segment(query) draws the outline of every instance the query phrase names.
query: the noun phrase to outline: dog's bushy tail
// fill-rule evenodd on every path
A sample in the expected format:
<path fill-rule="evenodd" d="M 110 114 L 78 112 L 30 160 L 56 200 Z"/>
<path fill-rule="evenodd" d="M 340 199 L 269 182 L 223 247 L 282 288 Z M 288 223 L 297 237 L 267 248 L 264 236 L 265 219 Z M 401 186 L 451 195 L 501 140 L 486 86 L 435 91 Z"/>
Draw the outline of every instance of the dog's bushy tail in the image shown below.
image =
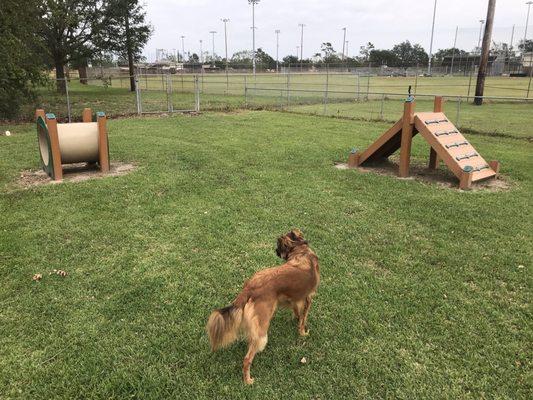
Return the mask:
<path fill-rule="evenodd" d="M 215 351 L 220 348 L 225 347 L 237 340 L 239 336 L 243 315 L 243 309 L 232 305 L 213 311 L 210 316 L 207 323 L 206 328 L 212 350 Z"/>

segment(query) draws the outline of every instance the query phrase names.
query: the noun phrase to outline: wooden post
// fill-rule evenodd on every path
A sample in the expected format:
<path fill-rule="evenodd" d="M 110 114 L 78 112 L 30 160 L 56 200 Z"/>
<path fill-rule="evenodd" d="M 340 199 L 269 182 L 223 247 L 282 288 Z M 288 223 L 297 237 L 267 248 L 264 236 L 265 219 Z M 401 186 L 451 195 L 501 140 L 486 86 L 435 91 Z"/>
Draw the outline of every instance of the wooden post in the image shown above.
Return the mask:
<path fill-rule="evenodd" d="M 473 173 L 472 171 L 466 172 L 468 171 L 463 171 L 460 180 L 460 184 L 459 186 L 461 190 L 466 190 L 470 189 L 472 182 Z"/>
<path fill-rule="evenodd" d="M 62 171 L 61 154 L 59 144 L 57 122 L 57 120 L 54 114 L 46 114 L 46 124 L 47 124 L 50 141 L 53 163 L 53 179 L 58 181 L 62 180 Z"/>
<path fill-rule="evenodd" d="M 97 119 L 99 138 L 99 163 L 101 171 L 105 173 L 109 172 L 110 168 L 108 148 L 108 139 L 106 121 L 106 115 L 102 112 L 97 112 Z"/>
<path fill-rule="evenodd" d="M 355 150 L 355 149 L 350 152 L 348 160 L 348 167 L 350 168 L 354 168 L 358 166 L 359 164 L 360 153 Z"/>
<path fill-rule="evenodd" d="M 82 114 L 82 121 L 85 123 L 92 122 L 92 110 L 89 108 L 84 108 Z"/>
<path fill-rule="evenodd" d="M 492 170 L 498 175 L 500 170 L 500 162 L 496 160 L 492 160 L 488 162 L 488 163 Z"/>
<path fill-rule="evenodd" d="M 39 116 L 43 118 L 43 120 L 47 121 L 46 120 L 46 115 L 44 110 L 42 109 L 37 109 L 35 113 L 35 120 L 36 118 L 36 121 Z"/>
<path fill-rule="evenodd" d="M 402 121 L 401 146 L 400 151 L 399 177 L 405 177 L 409 176 L 409 172 L 411 149 L 412 139 L 414 127 L 414 117 L 415 101 L 406 101 L 404 104 L 404 111 Z"/>
<path fill-rule="evenodd" d="M 431 147 L 430 148 L 430 153 L 428 169 L 434 170 L 438 168 L 440 160 L 435 150 Z M 440 96 L 436 96 L 434 100 L 434 112 L 442 112 L 443 110 L 443 97 Z"/>

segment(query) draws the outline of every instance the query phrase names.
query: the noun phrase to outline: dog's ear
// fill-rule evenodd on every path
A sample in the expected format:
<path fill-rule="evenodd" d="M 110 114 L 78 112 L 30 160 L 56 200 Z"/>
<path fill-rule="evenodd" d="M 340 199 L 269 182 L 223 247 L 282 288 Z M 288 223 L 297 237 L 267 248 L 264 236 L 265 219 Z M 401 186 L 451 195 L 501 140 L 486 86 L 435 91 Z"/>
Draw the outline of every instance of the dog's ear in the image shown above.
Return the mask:
<path fill-rule="evenodd" d="M 298 229 L 296 228 L 292 230 L 291 231 L 289 234 L 290 238 L 294 241 L 300 241 L 304 239 L 303 236 L 302 232 Z"/>

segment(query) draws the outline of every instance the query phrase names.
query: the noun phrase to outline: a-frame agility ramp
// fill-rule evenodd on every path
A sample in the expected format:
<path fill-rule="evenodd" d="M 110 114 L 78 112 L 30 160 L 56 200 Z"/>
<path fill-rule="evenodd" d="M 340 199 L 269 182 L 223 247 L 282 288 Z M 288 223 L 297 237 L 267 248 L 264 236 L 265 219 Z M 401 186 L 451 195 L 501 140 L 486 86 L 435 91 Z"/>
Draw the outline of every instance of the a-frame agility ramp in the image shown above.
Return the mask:
<path fill-rule="evenodd" d="M 348 167 L 356 167 L 361 166 L 385 159 L 400 149 L 399 177 L 409 177 L 409 172 L 412 138 L 419 132 L 430 146 L 430 152 L 429 169 L 437 169 L 440 158 L 460 181 L 460 188 L 464 190 L 469 189 L 474 182 L 496 177 L 499 171 L 499 161 L 486 162 L 483 158 L 465 138 L 443 112 L 443 97 L 435 97 L 433 112 L 427 112 L 415 113 L 415 103 L 414 98 L 410 96 L 404 104 L 404 112 L 402 118 L 383 134 L 369 147 L 361 153 L 354 151 L 349 156 Z"/>

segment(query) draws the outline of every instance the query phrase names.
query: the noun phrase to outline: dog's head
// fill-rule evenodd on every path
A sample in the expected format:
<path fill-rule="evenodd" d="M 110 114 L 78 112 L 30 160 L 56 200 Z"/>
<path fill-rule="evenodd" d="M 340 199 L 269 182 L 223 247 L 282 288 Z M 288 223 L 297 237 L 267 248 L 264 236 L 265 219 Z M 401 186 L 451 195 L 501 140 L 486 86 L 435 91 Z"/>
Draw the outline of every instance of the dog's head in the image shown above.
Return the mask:
<path fill-rule="evenodd" d="M 309 243 L 304 239 L 302 232 L 298 229 L 294 229 L 284 235 L 280 236 L 277 240 L 277 245 L 276 252 L 277 256 L 283 259 L 287 260 L 290 254 L 294 248 L 300 245 Z"/>

